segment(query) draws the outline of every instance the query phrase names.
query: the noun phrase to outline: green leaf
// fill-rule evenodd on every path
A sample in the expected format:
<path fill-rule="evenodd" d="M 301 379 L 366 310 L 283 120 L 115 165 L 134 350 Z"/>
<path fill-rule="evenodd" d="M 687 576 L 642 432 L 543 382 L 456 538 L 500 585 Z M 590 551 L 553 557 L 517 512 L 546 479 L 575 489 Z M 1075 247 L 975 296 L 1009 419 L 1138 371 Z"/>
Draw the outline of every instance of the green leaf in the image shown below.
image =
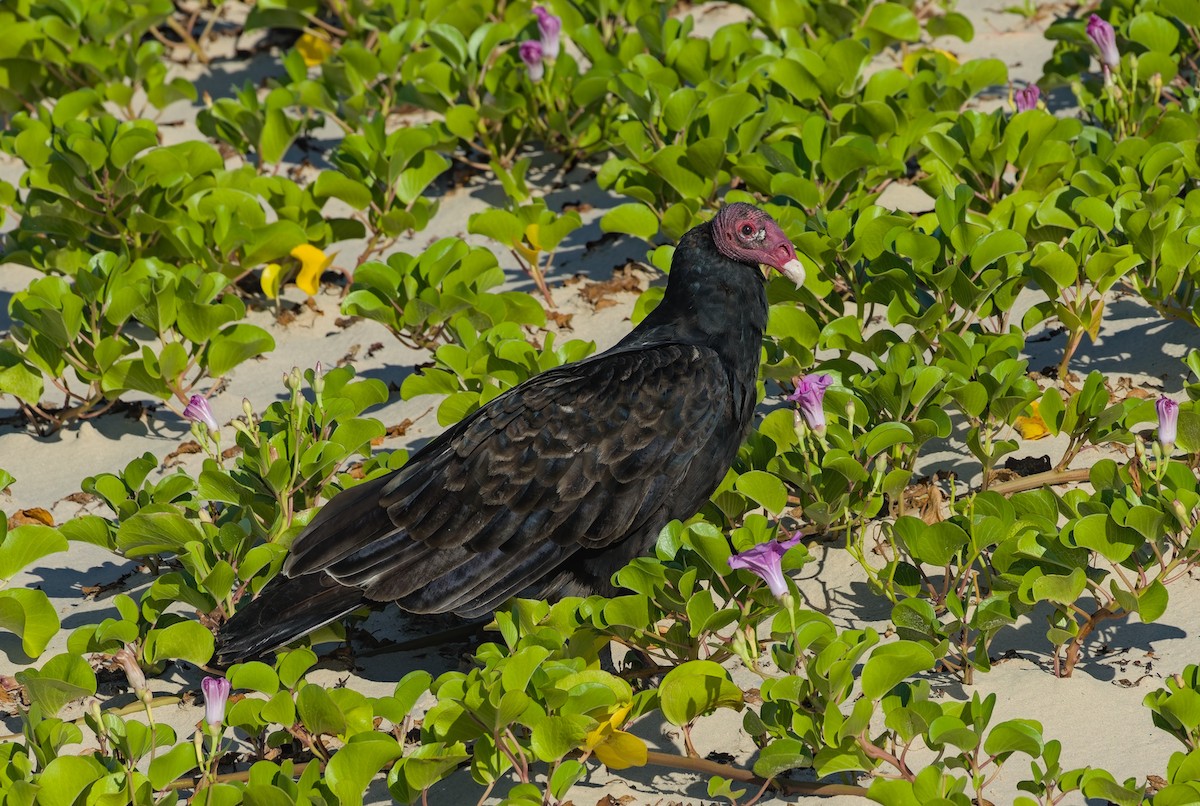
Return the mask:
<path fill-rule="evenodd" d="M 988 234 L 979 239 L 971 250 L 972 271 L 978 272 L 1005 256 L 1024 251 L 1026 247 L 1026 241 L 1024 237 L 1011 230 L 1000 230 Z"/>
<path fill-rule="evenodd" d="M 0 582 L 6 582 L 30 565 L 43 557 L 59 552 L 67 551 L 68 545 L 66 538 L 55 528 L 38 524 L 26 524 L 10 530 L 0 543 Z"/>
<path fill-rule="evenodd" d="M 1032 592 L 1036 601 L 1046 600 L 1065 605 L 1073 604 L 1081 595 L 1087 584 L 1087 577 L 1085 571 L 1081 568 L 1076 568 L 1066 575 L 1044 574 L 1034 580 L 1032 586 Z"/>
<path fill-rule="evenodd" d="M 370 189 L 361 182 L 355 180 L 336 170 L 324 170 L 318 176 L 313 186 L 313 196 L 319 203 L 331 198 L 336 198 L 346 203 L 356 210 L 361 210 L 367 207 L 372 201 L 372 195 Z"/>
<path fill-rule="evenodd" d="M 257 326 L 244 323 L 239 323 L 224 330 L 213 339 L 205 353 L 205 364 L 212 377 L 221 377 L 246 360 L 271 351 L 275 349 L 275 341 L 268 332 Z"/>
<path fill-rule="evenodd" d="M 251 661 L 244 663 L 237 664 L 229 669 L 227 676 L 233 689 L 248 689 L 272 696 L 279 690 L 279 681 L 274 669 L 260 661 Z"/>
<path fill-rule="evenodd" d="M 290 690 L 295 689 L 300 678 L 316 663 L 317 659 L 315 652 L 307 647 L 303 647 L 281 653 L 277 660 L 276 670 L 282 686 Z"/>
<path fill-rule="evenodd" d="M 195 524 L 185 518 L 173 506 L 166 504 L 152 504 L 123 521 L 117 531 L 116 540 L 118 550 L 126 557 L 138 557 L 161 553 L 182 553 L 189 542 L 204 543 L 203 534 Z"/>
<path fill-rule="evenodd" d="M 785 737 L 776 739 L 760 751 L 759 757 L 755 762 L 753 768 L 755 774 L 765 779 L 772 778 L 791 769 L 811 767 L 813 758 L 805 744 L 797 739 Z"/>
<path fill-rule="evenodd" d="M 550 782 L 550 792 L 557 800 L 562 801 L 571 787 L 587 773 L 587 768 L 580 762 L 574 759 L 564 759 L 552 775 Z"/>
<path fill-rule="evenodd" d="M 916 17 L 911 10 L 897 3 L 885 2 L 873 6 L 862 26 L 871 30 L 877 31 L 892 39 L 911 42 L 917 41 L 920 37 L 920 25 Z"/>
<path fill-rule="evenodd" d="M 31 703 L 41 705 L 45 716 L 55 716 L 67 704 L 75 700 L 95 695 L 96 691 L 96 676 L 88 663 L 81 655 L 64 653 L 55 656 L 45 663 L 40 670 L 28 669 L 16 673 L 15 677 L 28 691 Z"/>
<path fill-rule="evenodd" d="M 896 445 L 913 442 L 913 431 L 907 424 L 896 422 L 885 422 L 874 427 L 861 443 L 863 451 L 869 456 L 874 456 Z"/>
<path fill-rule="evenodd" d="M 659 221 L 653 210 L 643 204 L 634 202 L 619 205 L 606 213 L 600 220 L 601 231 L 629 234 L 649 242 L 657 236 L 659 231 Z"/>
<path fill-rule="evenodd" d="M 551 762 L 558 760 L 583 744 L 591 727 L 595 724 L 595 720 L 581 714 L 549 715 L 533 724 L 531 735 L 531 746 L 535 755 L 542 761 Z"/>
<path fill-rule="evenodd" d="M 398 761 L 388 777 L 389 789 L 396 798 L 405 802 L 412 802 L 416 797 L 408 797 L 409 794 L 418 795 L 423 791 L 444 778 L 462 762 L 470 758 L 462 743 L 447 744 L 441 743 L 423 743 L 403 758 Z"/>
<path fill-rule="evenodd" d="M 189 661 L 199 666 L 204 666 L 212 657 L 214 650 L 214 641 L 213 634 L 197 621 L 180 621 L 160 629 L 153 629 L 147 634 L 144 652 L 148 663 L 155 664 L 168 659 L 181 659 Z"/>
<path fill-rule="evenodd" d="M 1165 613 L 1168 603 L 1169 596 L 1167 588 L 1160 580 L 1155 579 L 1148 587 L 1138 594 L 1138 611 L 1140 619 L 1145 623 L 1151 623 L 1157 620 Z"/>
<path fill-rule="evenodd" d="M 911 641 L 902 640 L 877 646 L 867 659 L 863 669 L 861 680 L 864 697 L 873 700 L 881 698 L 902 681 L 915 674 L 931 668 L 937 660 L 927 646 Z"/>
<path fill-rule="evenodd" d="M 1124 787 L 1107 778 L 1097 776 L 1086 781 L 1082 788 L 1082 793 L 1089 798 L 1098 798 L 1119 806 L 1138 806 L 1144 802 L 1142 792 Z"/>
<path fill-rule="evenodd" d="M 105 768 L 94 756 L 62 755 L 51 760 L 38 777 L 37 803 L 41 806 L 72 806 L 84 791 L 108 772 Z"/>
<path fill-rule="evenodd" d="M 324 688 L 315 684 L 309 684 L 301 688 L 296 699 L 297 710 L 301 720 L 309 731 L 314 734 L 326 734 L 337 735 L 346 732 L 346 722 L 344 716 Z"/>
<path fill-rule="evenodd" d="M 1006 755 L 1015 752 L 1022 752 L 1036 759 L 1041 756 L 1044 746 L 1041 723 L 1026 719 L 1013 719 L 996 725 L 989 733 L 984 743 L 984 752 L 994 756 Z"/>
<path fill-rule="evenodd" d="M 20 357 L 0 344 L 0 393 L 10 394 L 27 403 L 35 405 L 39 402 L 43 392 L 43 375 Z"/>
<path fill-rule="evenodd" d="M 758 504 L 764 507 L 774 515 L 778 515 L 787 506 L 787 491 L 785 486 L 779 478 L 764 471 L 753 470 L 740 475 L 735 482 L 735 489 L 750 498 Z"/>
<path fill-rule="evenodd" d="M 1116 523 L 1110 515 L 1099 513 L 1082 518 L 1075 523 L 1072 532 L 1076 544 L 1097 552 L 1111 562 L 1120 563 L 1127 559 L 1137 547 L 1144 543 L 1145 539 L 1134 530 Z"/>
<path fill-rule="evenodd" d="M 1128 23 L 1127 34 L 1129 39 L 1142 45 L 1150 51 L 1169 55 L 1173 53 L 1179 41 L 1179 30 L 1171 21 L 1151 12 L 1143 12 L 1133 17 Z"/>
<path fill-rule="evenodd" d="M 362 804 L 364 795 L 371 781 L 380 769 L 402 755 L 402 748 L 395 738 L 389 734 L 371 731 L 356 734 L 350 738 L 349 742 L 333 755 L 325 769 L 325 781 L 337 799 L 339 804 Z"/>
<path fill-rule="evenodd" d="M 660 706 L 665 718 L 674 725 L 683 726 L 700 716 L 722 707 L 740 710 L 743 704 L 742 690 L 729 680 L 728 673 L 720 664 L 705 660 L 692 660 L 679 666 L 667 673 L 659 688 Z"/>
<path fill-rule="evenodd" d="M 49 641 L 59 631 L 60 623 L 58 615 L 46 594 L 40 590 L 29 588 L 27 589 L 0 590 L 0 628 L 16 634 L 22 641 L 22 650 L 28 657 L 37 658 L 44 651 Z"/>
<path fill-rule="evenodd" d="M 183 743 L 177 745 L 167 752 L 155 756 L 148 769 L 148 776 L 153 787 L 158 790 L 164 789 L 170 783 L 186 774 L 197 766 L 196 752 L 194 746 L 190 743 Z"/>
<path fill-rule="evenodd" d="M 962 548 L 969 542 L 968 536 L 962 528 L 949 521 L 943 521 L 933 524 L 925 524 L 921 519 L 909 516 L 905 516 L 896 522 L 895 529 L 914 558 L 920 562 L 940 567 L 948 565 Z"/>

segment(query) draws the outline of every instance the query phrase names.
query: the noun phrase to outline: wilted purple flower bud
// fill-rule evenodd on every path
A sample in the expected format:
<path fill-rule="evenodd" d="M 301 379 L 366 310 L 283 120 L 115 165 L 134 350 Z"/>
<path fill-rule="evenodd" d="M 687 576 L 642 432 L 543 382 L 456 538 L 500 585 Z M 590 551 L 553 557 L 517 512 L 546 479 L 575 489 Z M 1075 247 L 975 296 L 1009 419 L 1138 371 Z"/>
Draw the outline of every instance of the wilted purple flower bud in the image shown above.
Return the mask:
<path fill-rule="evenodd" d="M 518 49 L 520 57 L 527 68 L 531 82 L 540 82 L 544 75 L 543 52 L 543 47 L 540 42 L 532 40 L 521 42 Z"/>
<path fill-rule="evenodd" d="M 781 565 L 782 558 L 787 551 L 801 541 L 801 535 L 797 534 L 788 540 L 781 542 L 773 540 L 755 546 L 743 552 L 731 556 L 728 561 L 731 568 L 750 570 L 765 581 L 773 594 L 779 599 L 789 592 Z"/>
<path fill-rule="evenodd" d="M 225 678 L 206 676 L 202 681 L 202 687 L 205 703 L 205 720 L 208 725 L 215 729 L 222 725 L 225 717 L 226 704 L 231 690 L 231 683 Z"/>
<path fill-rule="evenodd" d="M 544 57 L 549 60 L 556 59 L 560 51 L 560 35 L 562 22 L 560 18 L 541 6 L 535 6 L 533 12 L 538 18 L 538 26 L 541 36 L 541 43 Z"/>
<path fill-rule="evenodd" d="M 207 426 L 210 431 L 217 431 L 219 427 L 207 400 L 199 395 L 193 395 L 189 401 L 183 412 L 184 418 L 192 422 L 202 423 Z"/>
<path fill-rule="evenodd" d="M 1115 70 L 1119 65 L 1120 57 L 1115 40 L 1115 32 L 1112 24 L 1093 14 L 1088 21 L 1086 30 L 1087 34 L 1097 46 L 1100 61 L 1105 70 Z"/>
<path fill-rule="evenodd" d="M 798 403 L 800 411 L 806 423 L 811 430 L 819 435 L 824 433 L 826 425 L 823 409 L 823 398 L 826 390 L 833 382 L 833 378 L 827 374 L 798 376 L 794 381 L 796 385 L 796 391 L 786 399 Z"/>
<path fill-rule="evenodd" d="M 1021 112 L 1036 109 L 1037 107 L 1040 95 L 1040 88 L 1036 85 L 1032 84 L 1020 90 L 1017 90 L 1014 94 L 1014 102 L 1017 112 Z"/>
<path fill-rule="evenodd" d="M 1179 408 L 1179 404 L 1172 399 L 1162 396 L 1156 401 L 1156 409 L 1158 417 L 1158 440 L 1164 451 L 1169 452 L 1173 447 L 1176 440 Z"/>
<path fill-rule="evenodd" d="M 140 698 L 147 687 L 145 675 L 138 662 L 136 653 L 129 644 L 125 644 L 123 648 L 113 654 L 113 662 L 124 672 L 130 687 Z"/>

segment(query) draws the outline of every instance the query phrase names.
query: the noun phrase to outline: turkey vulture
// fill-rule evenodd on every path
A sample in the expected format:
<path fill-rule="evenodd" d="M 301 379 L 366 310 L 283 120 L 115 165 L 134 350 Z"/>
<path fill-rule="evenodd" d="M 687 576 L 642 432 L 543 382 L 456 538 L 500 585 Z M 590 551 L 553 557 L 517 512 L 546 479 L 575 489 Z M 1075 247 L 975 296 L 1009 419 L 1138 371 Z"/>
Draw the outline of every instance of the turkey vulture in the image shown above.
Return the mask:
<path fill-rule="evenodd" d="M 413 614 L 452 613 L 468 618 L 483 616 L 514 595 L 538 598 L 612 592 L 611 575 L 650 547 L 668 521 L 693 516 L 723 479 L 752 423 L 761 344 L 768 313 L 762 264 L 776 268 L 799 285 L 805 276 L 791 242 L 767 213 L 747 203 L 732 203 L 682 237 L 675 252 L 662 303 L 614 347 L 589 359 L 551 369 L 501 394 L 418 451 L 403 468 L 334 496 L 295 540 L 281 574 L 221 627 L 217 662 L 254 657 L 337 619 L 368 602 L 393 602 Z"/>

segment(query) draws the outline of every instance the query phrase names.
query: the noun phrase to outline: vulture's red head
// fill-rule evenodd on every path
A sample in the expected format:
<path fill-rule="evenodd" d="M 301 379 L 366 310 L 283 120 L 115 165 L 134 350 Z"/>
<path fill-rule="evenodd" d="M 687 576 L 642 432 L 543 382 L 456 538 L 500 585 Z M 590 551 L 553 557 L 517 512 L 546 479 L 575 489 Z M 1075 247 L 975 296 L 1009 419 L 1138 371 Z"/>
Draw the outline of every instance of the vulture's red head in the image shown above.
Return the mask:
<path fill-rule="evenodd" d="M 779 226 L 767 213 L 750 204 L 738 202 L 726 206 L 719 211 L 712 221 L 713 238 L 718 251 L 726 257 L 739 262 L 753 265 L 762 264 L 774 267 L 800 287 L 805 279 L 805 272 L 796 255 L 795 248 Z"/>

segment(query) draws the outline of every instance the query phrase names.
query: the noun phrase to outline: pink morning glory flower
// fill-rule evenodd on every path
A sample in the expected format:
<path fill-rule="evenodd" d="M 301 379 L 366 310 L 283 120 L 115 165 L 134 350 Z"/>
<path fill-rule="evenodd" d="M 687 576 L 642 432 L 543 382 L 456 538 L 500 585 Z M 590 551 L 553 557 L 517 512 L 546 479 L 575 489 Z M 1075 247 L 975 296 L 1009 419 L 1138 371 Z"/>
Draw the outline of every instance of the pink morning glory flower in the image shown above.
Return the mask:
<path fill-rule="evenodd" d="M 1032 84 L 1020 90 L 1017 90 L 1014 94 L 1014 102 L 1017 112 L 1032 110 L 1037 108 L 1040 95 L 1040 90 L 1038 86 Z"/>
<path fill-rule="evenodd" d="M 529 40 L 520 43 L 518 48 L 520 57 L 527 69 L 531 81 L 535 83 L 540 82 L 544 75 L 543 52 L 543 46 L 539 41 Z"/>
<path fill-rule="evenodd" d="M 1156 409 L 1158 417 L 1158 441 L 1164 450 L 1168 452 L 1172 449 L 1176 440 L 1179 408 L 1179 404 L 1172 399 L 1162 396 L 1156 401 Z"/>
<path fill-rule="evenodd" d="M 1092 15 L 1088 21 L 1086 30 L 1087 34 L 1096 45 L 1100 61 L 1106 72 L 1114 70 L 1119 66 L 1120 56 L 1116 45 L 1114 28 L 1111 24 L 1098 16 Z"/>
<path fill-rule="evenodd" d="M 826 423 L 823 410 L 823 400 L 826 389 L 834 383 L 831 375 L 821 374 L 800 376 L 795 379 L 796 389 L 792 395 L 788 396 L 787 400 L 798 403 L 800 412 L 809 428 L 818 435 L 825 433 Z"/>
<path fill-rule="evenodd" d="M 205 704 L 205 721 L 212 728 L 219 728 L 223 723 L 225 716 L 226 705 L 231 689 L 231 683 L 223 677 L 206 676 L 202 681 L 202 687 Z"/>
<path fill-rule="evenodd" d="M 192 395 L 183 412 L 184 418 L 192 422 L 203 423 L 211 431 L 217 431 L 219 427 L 214 415 L 206 399 L 199 395 Z"/>
<path fill-rule="evenodd" d="M 562 22 L 560 18 L 541 6 L 535 6 L 533 10 L 538 19 L 538 26 L 541 36 L 541 43 L 544 57 L 549 60 L 556 59 L 560 51 L 560 37 Z"/>
<path fill-rule="evenodd" d="M 782 559 L 788 550 L 800 542 L 802 536 L 798 534 L 783 542 L 773 540 L 756 545 L 747 550 L 731 556 L 728 561 L 731 568 L 749 570 L 763 579 L 776 597 L 781 598 L 788 593 L 787 583 L 781 565 Z"/>

